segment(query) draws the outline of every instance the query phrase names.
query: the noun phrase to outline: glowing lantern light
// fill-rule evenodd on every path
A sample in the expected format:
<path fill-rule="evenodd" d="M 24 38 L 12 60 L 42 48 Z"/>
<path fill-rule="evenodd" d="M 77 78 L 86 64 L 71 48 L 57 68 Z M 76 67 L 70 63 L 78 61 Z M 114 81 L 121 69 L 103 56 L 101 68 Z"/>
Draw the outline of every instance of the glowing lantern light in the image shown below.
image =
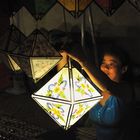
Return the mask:
<path fill-rule="evenodd" d="M 93 1 L 94 0 L 58 0 L 59 3 L 67 10 L 71 13 L 71 15 L 75 17 L 76 18 L 78 18 L 85 10 Z"/>
<path fill-rule="evenodd" d="M 47 74 L 61 59 L 62 58 L 60 54 L 56 51 L 54 47 L 50 45 L 49 41 L 43 33 L 37 29 L 33 31 L 23 43 L 18 49 L 14 51 L 14 55 L 10 55 L 12 58 L 21 68 L 27 75 L 27 76 L 32 78 L 36 84 L 36 82 L 37 82 Z"/>
<path fill-rule="evenodd" d="M 102 97 L 97 87 L 91 84 L 76 68 L 66 65 L 51 79 L 41 88 L 36 92 L 32 94 L 32 97 L 55 122 L 66 130 L 68 129 L 74 124 L 98 102 Z"/>

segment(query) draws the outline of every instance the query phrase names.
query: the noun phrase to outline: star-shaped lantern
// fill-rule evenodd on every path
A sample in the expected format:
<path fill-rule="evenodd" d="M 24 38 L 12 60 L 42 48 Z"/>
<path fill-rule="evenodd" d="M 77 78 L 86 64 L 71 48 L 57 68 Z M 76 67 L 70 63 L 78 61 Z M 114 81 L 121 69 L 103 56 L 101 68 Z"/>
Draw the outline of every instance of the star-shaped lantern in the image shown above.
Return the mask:
<path fill-rule="evenodd" d="M 70 12 L 73 17 L 78 18 L 85 10 L 93 1 L 94 0 L 58 0 L 59 3 L 69 12 Z"/>
<path fill-rule="evenodd" d="M 98 89 L 95 85 L 90 83 L 80 72 L 78 69 L 72 66 L 66 64 L 54 77 L 47 82 L 44 86 L 34 93 L 33 92 L 32 97 L 53 120 L 59 125 L 66 130 L 70 128 L 73 125 L 85 114 L 96 104 L 97 104 L 102 97 Z"/>
<path fill-rule="evenodd" d="M 111 16 L 121 5 L 124 1 L 125 0 L 95 0 L 95 2 L 103 11 L 107 16 Z"/>
<path fill-rule="evenodd" d="M 47 74 L 52 68 L 56 66 L 56 64 L 60 61 L 62 57 L 49 42 L 46 36 L 38 29 L 37 29 L 32 32 L 18 49 L 14 50 L 13 54 L 10 55 L 11 57 L 16 63 L 27 75 L 29 77 L 33 79 L 35 83 L 37 82 Z"/>

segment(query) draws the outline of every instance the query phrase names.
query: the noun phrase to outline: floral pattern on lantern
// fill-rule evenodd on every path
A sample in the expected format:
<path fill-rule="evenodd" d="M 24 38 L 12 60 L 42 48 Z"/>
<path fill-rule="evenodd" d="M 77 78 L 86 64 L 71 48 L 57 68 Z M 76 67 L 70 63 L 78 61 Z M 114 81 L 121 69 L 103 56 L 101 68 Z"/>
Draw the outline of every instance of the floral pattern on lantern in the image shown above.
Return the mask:
<path fill-rule="evenodd" d="M 66 130 L 70 128 L 73 125 L 85 114 L 97 103 L 99 102 L 102 97 L 99 90 L 95 85 L 90 83 L 76 68 L 72 67 L 71 69 L 66 66 L 68 65 L 65 65 L 58 73 L 36 92 L 32 94 L 32 97 L 43 109 L 53 120 Z"/>

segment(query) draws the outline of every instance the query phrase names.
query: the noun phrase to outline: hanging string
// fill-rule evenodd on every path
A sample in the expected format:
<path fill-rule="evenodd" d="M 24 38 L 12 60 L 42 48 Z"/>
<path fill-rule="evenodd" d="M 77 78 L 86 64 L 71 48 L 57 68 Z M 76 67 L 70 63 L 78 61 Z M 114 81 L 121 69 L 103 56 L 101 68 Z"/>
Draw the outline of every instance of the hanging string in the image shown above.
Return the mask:
<path fill-rule="evenodd" d="M 72 66 L 71 59 L 69 56 L 67 59 L 68 64 L 68 68 L 69 80 L 68 78 L 69 82 L 70 91 L 71 95 L 70 93 L 71 97 L 71 102 L 73 105 L 74 99 L 74 86 L 73 77 Z M 67 31 L 68 27 L 67 29 L 66 15 L 64 7 L 63 10 L 64 19 L 65 31 L 68 36 L 68 29 Z M 71 118 L 70 114 L 67 119 L 68 120 L 66 126 L 65 125 L 66 129 L 69 125 L 70 123 L 70 116 Z M 72 106 L 69 111 L 69 113 L 72 113 L 73 109 L 73 106 Z"/>
<path fill-rule="evenodd" d="M 94 55 L 94 60 L 96 65 L 99 66 L 98 61 L 98 56 L 96 43 L 95 38 L 94 32 L 94 28 L 93 19 L 91 6 L 89 6 L 88 10 L 89 8 L 88 13 L 88 18 L 89 20 L 91 33 L 93 46 L 94 48 L 93 47 Z"/>
<path fill-rule="evenodd" d="M 84 48 L 85 42 L 85 36 L 84 32 L 85 24 L 85 14 L 83 14 L 82 18 L 81 31 L 81 45 L 83 49 L 84 50 L 85 50 L 85 46 Z M 85 52 L 86 51 L 84 51 L 84 52 Z"/>
<path fill-rule="evenodd" d="M 68 31 L 66 19 L 66 14 L 64 6 L 63 8 L 63 12 L 64 22 L 65 31 L 67 34 Z"/>
<path fill-rule="evenodd" d="M 81 30 L 81 44 L 82 48 L 81 48 L 85 54 L 86 58 L 87 57 L 86 53 L 85 42 L 85 13 L 83 13 L 82 17 Z M 84 71 L 82 67 L 81 66 L 81 71 L 83 74 Z"/>
<path fill-rule="evenodd" d="M 63 13 L 64 19 L 64 23 L 66 35 L 68 35 L 68 31 L 66 19 L 66 13 L 64 7 L 63 9 Z M 68 57 L 68 66 L 71 70 L 72 66 L 71 63 L 71 59 L 72 58 Z"/>

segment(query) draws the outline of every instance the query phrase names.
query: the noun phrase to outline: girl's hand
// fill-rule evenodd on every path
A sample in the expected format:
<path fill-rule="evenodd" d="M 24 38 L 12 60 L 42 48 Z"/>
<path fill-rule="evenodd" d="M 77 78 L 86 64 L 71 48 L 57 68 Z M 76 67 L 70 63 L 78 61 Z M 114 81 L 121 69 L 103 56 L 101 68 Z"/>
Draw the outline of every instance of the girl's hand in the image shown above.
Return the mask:
<path fill-rule="evenodd" d="M 86 61 L 86 57 L 82 49 L 82 45 L 81 47 L 80 43 L 76 42 L 70 42 L 72 43 L 65 44 L 62 48 L 60 52 L 61 54 L 61 52 L 65 53 L 71 58 L 76 61 L 80 64 L 82 64 Z"/>

